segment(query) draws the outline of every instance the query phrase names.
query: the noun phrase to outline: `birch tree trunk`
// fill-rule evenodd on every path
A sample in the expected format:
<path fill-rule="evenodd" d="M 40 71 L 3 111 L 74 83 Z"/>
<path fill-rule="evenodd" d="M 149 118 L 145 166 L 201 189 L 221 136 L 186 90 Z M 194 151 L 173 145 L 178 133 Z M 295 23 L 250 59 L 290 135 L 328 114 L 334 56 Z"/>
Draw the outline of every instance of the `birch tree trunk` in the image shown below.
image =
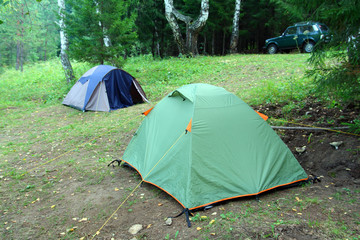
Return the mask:
<path fill-rule="evenodd" d="M 214 56 L 215 54 L 215 31 L 213 30 L 212 34 L 212 38 L 211 49 L 212 47 L 211 51 L 211 55 Z"/>
<path fill-rule="evenodd" d="M 233 26 L 231 38 L 230 47 L 230 53 L 236 53 L 237 51 L 238 42 L 239 38 L 239 22 L 240 12 L 241 0 L 235 0 L 235 10 L 233 20 Z"/>
<path fill-rule="evenodd" d="M 105 47 L 109 47 L 111 45 L 111 41 L 108 35 L 107 34 L 107 30 L 105 26 L 104 27 L 101 21 L 99 21 L 99 23 L 98 23 L 100 28 L 102 29 L 103 33 L 103 42 Z M 101 13 L 99 9 L 99 4 L 96 0 L 95 2 L 96 8 L 96 13 L 99 15 L 101 15 Z"/>
<path fill-rule="evenodd" d="M 160 49 L 159 38 L 158 31 L 155 23 L 154 34 L 155 34 L 154 38 L 155 37 L 156 46 L 155 49 L 156 47 L 155 56 L 156 54 L 159 58 L 160 56 Z"/>
<path fill-rule="evenodd" d="M 16 70 L 19 70 L 19 68 L 22 73 L 23 69 L 23 62 L 24 58 L 23 54 L 24 42 L 24 6 L 22 3 L 20 8 L 21 14 L 20 18 L 17 22 L 18 31 L 17 34 L 17 39 L 18 37 L 17 44 L 16 65 Z"/>
<path fill-rule="evenodd" d="M 65 20 L 64 22 L 65 14 L 64 15 L 65 7 L 65 0 L 58 0 L 59 14 L 60 18 L 59 22 L 60 32 L 60 42 L 61 44 L 60 57 L 63 69 L 64 70 L 67 83 L 68 83 L 72 82 L 70 81 L 75 78 L 73 72 L 72 66 L 69 60 L 67 53 L 66 53 L 68 49 L 68 39 L 66 34 L 64 30 L 65 28 Z"/>
<path fill-rule="evenodd" d="M 165 6 L 165 16 L 169 23 L 171 28 L 180 53 L 184 55 L 188 55 L 190 54 L 194 56 L 198 54 L 197 42 L 199 33 L 205 25 L 208 18 L 209 12 L 209 0 L 201 0 L 201 9 L 198 17 L 195 21 L 190 17 L 182 14 L 175 9 L 173 4 L 173 0 L 164 0 Z M 186 25 L 186 42 L 183 38 L 178 24 L 177 19 L 184 22 Z"/>

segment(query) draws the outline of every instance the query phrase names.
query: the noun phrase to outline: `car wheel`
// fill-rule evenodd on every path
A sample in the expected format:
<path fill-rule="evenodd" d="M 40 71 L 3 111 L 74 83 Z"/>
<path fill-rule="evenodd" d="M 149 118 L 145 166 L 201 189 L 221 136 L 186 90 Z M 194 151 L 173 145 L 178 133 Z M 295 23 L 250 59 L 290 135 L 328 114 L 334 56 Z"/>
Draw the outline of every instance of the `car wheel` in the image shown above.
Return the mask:
<path fill-rule="evenodd" d="M 269 54 L 275 54 L 276 53 L 278 49 L 276 45 L 274 44 L 272 44 L 268 46 L 267 51 Z"/>
<path fill-rule="evenodd" d="M 306 42 L 303 47 L 303 51 L 306 53 L 311 53 L 313 51 L 314 47 L 314 43 L 311 41 L 307 42 Z"/>

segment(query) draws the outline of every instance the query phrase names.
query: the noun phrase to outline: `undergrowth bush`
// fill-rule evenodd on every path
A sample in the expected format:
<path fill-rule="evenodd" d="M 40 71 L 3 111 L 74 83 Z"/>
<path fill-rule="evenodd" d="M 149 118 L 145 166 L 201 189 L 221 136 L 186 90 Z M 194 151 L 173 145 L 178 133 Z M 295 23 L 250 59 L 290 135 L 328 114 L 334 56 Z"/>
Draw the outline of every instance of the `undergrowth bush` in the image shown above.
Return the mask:
<path fill-rule="evenodd" d="M 258 84 L 256 88 L 252 88 L 248 90 L 248 95 L 253 96 L 251 101 L 252 105 L 256 105 L 266 103 L 276 103 L 291 104 L 295 101 L 300 101 L 308 97 L 310 93 L 314 86 L 312 81 L 302 76 L 292 76 L 276 81 L 271 80 L 273 79 L 267 79 L 262 81 Z"/>

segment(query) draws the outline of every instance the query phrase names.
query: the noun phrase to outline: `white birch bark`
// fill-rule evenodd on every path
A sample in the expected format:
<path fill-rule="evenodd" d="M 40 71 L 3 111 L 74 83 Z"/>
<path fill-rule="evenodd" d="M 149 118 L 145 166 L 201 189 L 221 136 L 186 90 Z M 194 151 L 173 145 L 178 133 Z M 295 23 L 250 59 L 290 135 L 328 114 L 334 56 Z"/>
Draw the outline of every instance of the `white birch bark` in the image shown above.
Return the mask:
<path fill-rule="evenodd" d="M 164 0 L 165 8 L 165 15 L 168 22 L 173 32 L 173 34 L 175 41 L 176 42 L 180 53 L 185 54 L 187 54 L 187 52 L 185 44 L 181 34 L 180 28 L 178 24 L 174 15 L 174 13 L 173 0 Z"/>
<path fill-rule="evenodd" d="M 98 23 L 103 32 L 104 37 L 103 38 L 104 43 L 105 47 L 109 47 L 111 44 L 110 38 L 109 37 L 106 32 L 107 32 L 107 30 L 103 25 L 101 21 L 98 22 L 100 23 Z M 95 1 L 96 7 L 96 14 L 100 14 L 100 11 L 98 7 L 98 3 L 99 2 Z"/>
<path fill-rule="evenodd" d="M 72 82 L 70 81 L 75 78 L 74 76 L 72 67 L 67 54 L 68 46 L 68 39 L 64 29 L 65 29 L 65 20 L 64 22 L 65 14 L 64 15 L 65 7 L 65 0 L 58 0 L 59 14 L 60 18 L 59 22 L 60 32 L 60 42 L 61 44 L 60 57 L 63 69 L 64 70 L 67 83 L 68 83 Z"/>
<path fill-rule="evenodd" d="M 230 47 L 230 53 L 236 53 L 237 51 L 238 42 L 239 38 L 239 22 L 240 14 L 241 0 L 235 0 L 235 10 L 233 20 L 233 26 L 231 38 Z"/>
<path fill-rule="evenodd" d="M 205 25 L 208 18 L 209 12 L 209 0 L 201 0 L 201 8 L 200 13 L 198 17 L 195 21 L 190 17 L 182 14 L 175 9 L 173 4 L 173 0 L 164 0 L 165 6 L 165 15 L 168 21 L 173 32 L 174 37 L 177 44 L 179 48 L 180 53 L 187 55 L 190 53 L 194 55 L 198 55 L 197 43 L 198 35 L 199 33 Z M 186 42 L 184 42 L 181 32 L 176 19 L 183 21 L 186 25 Z"/>

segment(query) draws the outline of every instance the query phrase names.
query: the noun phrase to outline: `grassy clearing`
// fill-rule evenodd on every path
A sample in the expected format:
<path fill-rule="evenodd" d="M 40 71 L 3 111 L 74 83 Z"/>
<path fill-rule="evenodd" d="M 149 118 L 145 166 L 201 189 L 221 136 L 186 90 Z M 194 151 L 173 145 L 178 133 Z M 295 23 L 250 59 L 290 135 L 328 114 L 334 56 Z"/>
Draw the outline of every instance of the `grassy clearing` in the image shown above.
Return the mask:
<path fill-rule="evenodd" d="M 143 104 L 109 113 L 81 112 L 61 105 L 62 99 L 72 85 L 65 85 L 61 66 L 58 59 L 26 67 L 23 73 L 9 70 L 0 75 L 0 235 L 4 239 L 69 239 L 90 238 L 113 212 L 119 204 L 136 186 L 141 180 L 136 173 L 120 168 L 108 168 L 107 164 L 114 159 L 120 158 L 133 134 L 143 119 L 140 113 L 149 108 L 152 104 Z M 276 238 L 282 231 L 313 230 L 326 238 L 340 238 L 358 239 L 359 222 L 357 213 L 348 211 L 346 206 L 353 206 L 359 200 L 359 192 L 350 189 L 343 192 L 333 192 L 327 199 L 309 195 L 305 186 L 300 192 L 291 190 L 266 196 L 259 202 L 242 200 L 225 204 L 216 210 L 211 210 L 204 219 L 201 212 L 193 217 L 194 228 L 190 229 L 180 224 L 174 229 L 164 228 L 163 218 L 178 212 L 178 204 L 157 188 L 147 186 L 137 190 L 102 233 L 101 237 L 130 239 L 127 228 L 137 222 L 145 208 L 150 212 L 161 212 L 167 215 L 142 216 L 150 232 L 137 236 L 138 239 L 162 238 L 167 239 L 203 239 L 264 238 Z M 129 59 L 124 69 L 138 79 L 151 101 L 155 103 L 176 88 L 185 84 L 200 82 L 221 86 L 234 93 L 250 104 L 282 103 L 290 109 L 295 107 L 293 101 L 299 101 L 307 97 L 312 87 L 311 82 L 302 77 L 307 66 L 306 61 L 309 55 L 235 55 L 223 57 L 201 57 L 190 59 L 170 59 L 153 61 L 146 56 Z M 84 63 L 73 63 L 77 78 L 92 66 Z M 321 217 L 314 219 L 307 216 L 314 208 L 322 212 Z M 340 212 L 346 211 L 350 217 L 342 223 Z M 336 202 L 335 208 L 329 201 L 330 197 Z"/>

